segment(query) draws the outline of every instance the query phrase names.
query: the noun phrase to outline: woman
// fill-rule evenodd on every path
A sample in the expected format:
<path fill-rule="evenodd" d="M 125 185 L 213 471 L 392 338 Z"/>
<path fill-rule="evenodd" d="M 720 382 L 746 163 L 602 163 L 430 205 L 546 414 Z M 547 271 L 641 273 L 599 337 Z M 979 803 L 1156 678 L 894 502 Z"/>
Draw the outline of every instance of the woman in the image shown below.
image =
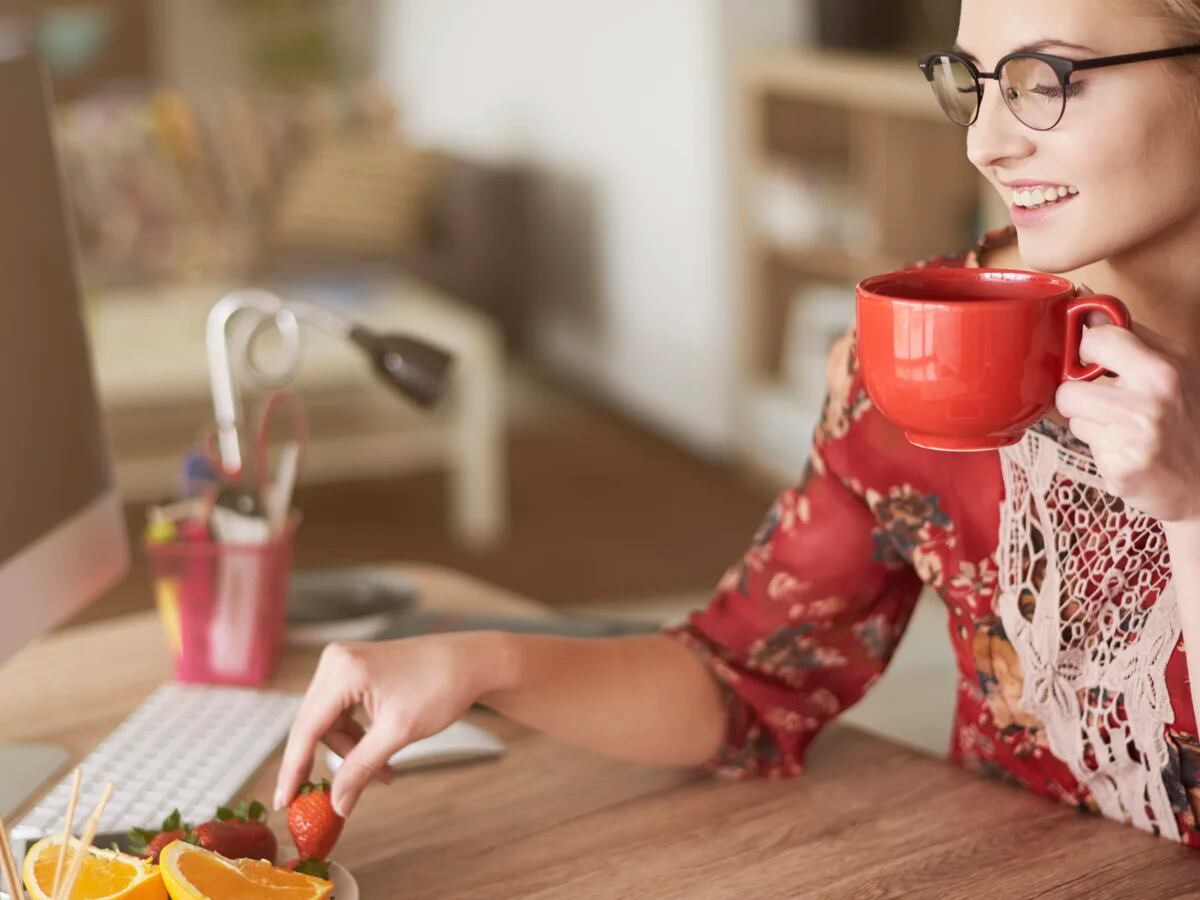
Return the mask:
<path fill-rule="evenodd" d="M 296 791 L 321 740 L 347 758 L 334 783 L 334 804 L 345 814 L 395 749 L 448 725 L 476 701 L 569 742 L 633 761 L 688 766 L 705 764 L 734 775 L 795 775 L 817 730 L 862 696 L 884 669 L 926 584 L 944 599 L 960 674 L 952 759 L 1070 804 L 1200 847 L 1200 752 L 1185 649 L 1200 647 L 1200 369 L 1193 359 L 1200 342 L 1200 70 L 1200 0 L 1107 0 L 1100 16 L 1094 0 L 964 0 L 957 53 L 936 54 L 923 65 L 948 114 L 967 128 L 968 157 L 1012 206 L 1015 227 L 989 235 L 972 251 L 925 265 L 1010 267 L 1057 273 L 1124 300 L 1138 324 L 1133 333 L 1102 325 L 1088 330 L 1080 354 L 1115 373 L 1115 379 L 1063 386 L 1053 415 L 1004 452 L 957 455 L 916 449 L 870 405 L 848 336 L 831 355 L 829 399 L 803 482 L 781 494 L 744 558 L 723 577 L 711 606 L 668 634 L 590 642 L 492 633 L 429 636 L 390 644 L 336 645 L 324 654 L 289 741 L 276 800 L 282 804 Z M 365 732 L 349 716 L 361 704 L 371 722 Z M 1110 59 L 1125 53 L 1172 50 L 1146 59 Z"/>

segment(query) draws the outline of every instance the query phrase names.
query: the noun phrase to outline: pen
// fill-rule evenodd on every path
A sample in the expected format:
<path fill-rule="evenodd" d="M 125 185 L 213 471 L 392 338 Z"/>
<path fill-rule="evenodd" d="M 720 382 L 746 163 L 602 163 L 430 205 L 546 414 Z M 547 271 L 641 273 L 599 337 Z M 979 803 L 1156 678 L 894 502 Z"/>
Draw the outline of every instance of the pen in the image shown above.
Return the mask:
<path fill-rule="evenodd" d="M 209 493 L 219 486 L 219 476 L 208 455 L 198 450 L 193 450 L 185 455 L 181 466 L 180 479 L 180 486 L 181 496 L 185 498 L 201 497 Z"/>
<path fill-rule="evenodd" d="M 274 482 L 266 502 L 270 530 L 273 535 L 280 535 L 286 527 L 299 468 L 301 445 L 296 441 L 290 441 L 282 448 Z"/>

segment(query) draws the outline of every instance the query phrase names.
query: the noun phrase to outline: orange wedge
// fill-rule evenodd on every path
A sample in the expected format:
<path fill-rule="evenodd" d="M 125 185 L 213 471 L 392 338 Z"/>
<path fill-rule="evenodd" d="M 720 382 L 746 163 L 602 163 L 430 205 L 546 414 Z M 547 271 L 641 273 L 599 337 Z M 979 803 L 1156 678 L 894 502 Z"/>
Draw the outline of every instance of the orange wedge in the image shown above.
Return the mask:
<path fill-rule="evenodd" d="M 157 868 L 146 860 L 116 852 L 89 846 L 78 880 L 69 900 L 166 900 L 168 895 Z M 33 900 L 49 900 L 58 859 L 63 847 L 61 835 L 41 839 L 29 849 L 22 866 L 22 878 Z M 81 846 L 81 842 L 73 837 L 68 848 L 67 869 Z"/>
<path fill-rule="evenodd" d="M 333 885 L 328 881 L 278 868 L 263 860 L 231 860 L 210 851 L 182 841 L 175 841 L 162 850 L 159 865 L 165 885 L 172 900 L 278 900 L 325 900 L 332 895 Z"/>

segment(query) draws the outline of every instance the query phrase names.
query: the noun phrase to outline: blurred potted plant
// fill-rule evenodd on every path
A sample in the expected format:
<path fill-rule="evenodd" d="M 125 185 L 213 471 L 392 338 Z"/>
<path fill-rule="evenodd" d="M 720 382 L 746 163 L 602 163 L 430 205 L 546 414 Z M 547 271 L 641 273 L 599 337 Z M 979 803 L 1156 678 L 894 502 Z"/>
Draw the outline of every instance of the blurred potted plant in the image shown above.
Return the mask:
<path fill-rule="evenodd" d="M 957 24 L 962 0 L 908 0 L 907 4 L 911 9 L 909 17 L 907 47 L 921 51 L 953 44 L 957 30 Z"/>
<path fill-rule="evenodd" d="M 226 6 L 240 21 L 245 56 L 253 73 L 261 82 L 280 89 L 296 88 L 318 83 L 327 84 L 338 81 L 346 74 L 344 54 L 338 40 L 338 21 L 334 4 L 321 0 L 224 0 Z"/>
<path fill-rule="evenodd" d="M 815 0 L 816 39 L 821 46 L 857 50 L 901 52 L 944 42 L 953 36 L 961 0 L 841 0 Z"/>
<path fill-rule="evenodd" d="M 816 33 L 819 43 L 824 47 L 872 50 L 888 49 L 893 45 L 896 35 L 902 31 L 903 11 L 901 2 L 872 2 L 868 0 L 816 0 Z"/>

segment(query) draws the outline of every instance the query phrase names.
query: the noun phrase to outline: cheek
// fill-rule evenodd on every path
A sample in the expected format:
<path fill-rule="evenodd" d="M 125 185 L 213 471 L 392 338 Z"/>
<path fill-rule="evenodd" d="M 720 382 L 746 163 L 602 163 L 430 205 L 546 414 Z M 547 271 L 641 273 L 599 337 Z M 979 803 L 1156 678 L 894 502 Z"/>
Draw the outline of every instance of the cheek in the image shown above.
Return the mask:
<path fill-rule="evenodd" d="M 1089 200 L 1103 202 L 1111 208 L 1112 203 L 1135 202 L 1150 179 L 1151 168 L 1147 163 L 1147 156 L 1163 153 L 1161 134 L 1162 121 L 1156 110 L 1148 109 L 1134 97 L 1102 96 L 1098 94 L 1077 119 L 1077 128 L 1062 136 L 1070 138 L 1077 157 L 1081 190 L 1086 188 Z"/>
<path fill-rule="evenodd" d="M 1194 110 L 1182 108 L 1173 91 L 1160 84 L 1157 90 L 1132 90 L 1111 100 L 1112 114 L 1098 116 L 1104 121 L 1091 121 L 1082 142 L 1089 200 L 1087 213 L 1108 223 L 1121 222 L 1144 238 L 1146 228 L 1161 227 L 1178 219 L 1195 200 L 1200 179 L 1200 159 L 1197 155 Z"/>
<path fill-rule="evenodd" d="M 1168 104 L 1162 91 L 1148 101 L 1134 97 L 1111 97 L 1111 102 L 1083 105 L 1060 131 L 1051 132 L 1043 149 L 1056 160 L 1057 169 L 1079 187 L 1081 194 L 1071 210 L 1052 227 L 1022 236 L 1021 254 L 1032 266 L 1047 271 L 1070 271 L 1143 242 L 1187 218 L 1200 215 L 1200 158 L 1194 153 L 1193 121 L 1182 114 L 1178 103 Z"/>
<path fill-rule="evenodd" d="M 1121 224 L 1114 232 L 1127 244 L 1133 244 L 1200 212 L 1197 201 L 1200 176 L 1200 160 L 1185 141 L 1160 133 L 1130 144 L 1108 160 L 1107 172 L 1097 180 L 1090 212 L 1099 218 L 1096 224 Z"/>

